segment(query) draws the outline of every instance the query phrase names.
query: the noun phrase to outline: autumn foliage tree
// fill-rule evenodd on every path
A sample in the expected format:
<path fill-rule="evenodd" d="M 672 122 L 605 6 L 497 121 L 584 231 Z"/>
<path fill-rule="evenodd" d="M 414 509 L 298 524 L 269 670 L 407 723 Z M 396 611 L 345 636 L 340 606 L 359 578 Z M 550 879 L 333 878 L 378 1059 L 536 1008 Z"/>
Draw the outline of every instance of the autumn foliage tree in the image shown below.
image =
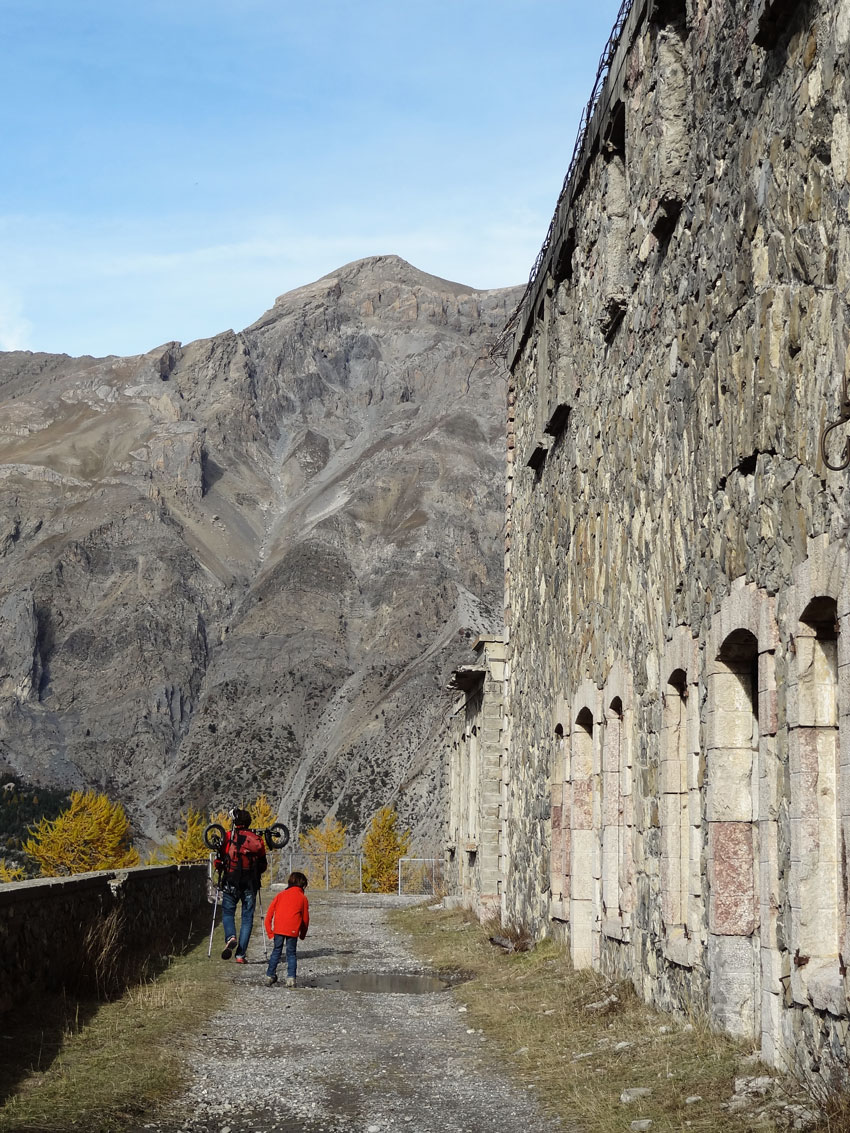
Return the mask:
<path fill-rule="evenodd" d="M 407 855 L 410 845 L 411 835 L 410 830 L 399 830 L 398 815 L 393 808 L 386 806 L 375 813 L 363 841 L 363 887 L 365 891 L 380 892 L 392 892 L 398 887 L 398 860 Z"/>
<path fill-rule="evenodd" d="M 90 791 L 72 791 L 69 807 L 52 820 L 44 818 L 30 828 L 30 836 L 24 845 L 25 853 L 38 864 L 42 876 L 59 876 L 98 870 L 131 867 L 139 864 L 139 854 L 131 844 L 129 820 L 120 802 L 111 802 L 106 795 Z"/>
<path fill-rule="evenodd" d="M 343 880 L 343 870 L 340 861 L 329 861 L 327 855 L 340 853 L 344 848 L 347 828 L 337 819 L 327 815 L 321 824 L 311 827 L 299 834 L 299 843 L 308 860 L 308 871 L 321 878 L 324 883 L 326 869 L 329 887 L 340 888 Z"/>
<path fill-rule="evenodd" d="M 186 864 L 207 860 L 209 851 L 204 840 L 204 832 L 208 823 L 208 819 L 201 810 L 190 807 L 181 817 L 181 825 L 164 845 L 160 846 L 150 860 L 150 864 Z"/>
<path fill-rule="evenodd" d="M 25 873 L 22 867 L 4 858 L 0 858 L 0 883 L 8 883 L 25 879 Z"/>

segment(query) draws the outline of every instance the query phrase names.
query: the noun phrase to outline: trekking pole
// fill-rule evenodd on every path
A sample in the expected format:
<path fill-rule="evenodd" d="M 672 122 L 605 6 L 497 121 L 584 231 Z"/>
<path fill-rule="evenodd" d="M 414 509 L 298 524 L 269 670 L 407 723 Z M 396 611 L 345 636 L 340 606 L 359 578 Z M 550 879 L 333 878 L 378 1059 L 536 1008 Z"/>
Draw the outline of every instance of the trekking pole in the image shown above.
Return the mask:
<path fill-rule="evenodd" d="M 217 908 L 220 892 L 220 888 L 217 883 L 215 886 L 215 894 L 214 905 L 208 950 L 208 958 L 211 958 L 212 945 L 214 933 Z"/>
<path fill-rule="evenodd" d="M 264 956 L 267 963 L 269 958 L 268 956 L 264 918 L 261 890 L 261 885 L 257 892 L 257 897 L 260 910 L 260 928 L 263 944 Z"/>

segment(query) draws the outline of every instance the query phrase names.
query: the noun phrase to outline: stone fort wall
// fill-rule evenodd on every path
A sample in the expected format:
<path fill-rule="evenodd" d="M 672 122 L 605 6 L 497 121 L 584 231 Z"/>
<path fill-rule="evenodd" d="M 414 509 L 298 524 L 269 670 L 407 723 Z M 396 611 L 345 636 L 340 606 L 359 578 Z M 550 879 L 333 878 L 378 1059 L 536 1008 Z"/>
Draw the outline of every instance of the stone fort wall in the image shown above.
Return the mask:
<path fill-rule="evenodd" d="M 775 1065 L 845 1050 L 848 1015 L 848 837 L 850 833 L 850 471 L 831 471 L 819 453 L 822 428 L 838 417 L 850 356 L 850 5 L 844 0 L 637 0 L 623 8 L 624 27 L 508 344 L 509 389 L 506 584 L 508 797 L 503 809 L 502 906 L 506 918 L 565 935 L 576 963 L 629 977 L 646 999 L 673 1010 L 704 1008 L 718 1027 L 754 1041 Z M 844 429 L 827 438 L 829 463 L 841 463 Z"/>

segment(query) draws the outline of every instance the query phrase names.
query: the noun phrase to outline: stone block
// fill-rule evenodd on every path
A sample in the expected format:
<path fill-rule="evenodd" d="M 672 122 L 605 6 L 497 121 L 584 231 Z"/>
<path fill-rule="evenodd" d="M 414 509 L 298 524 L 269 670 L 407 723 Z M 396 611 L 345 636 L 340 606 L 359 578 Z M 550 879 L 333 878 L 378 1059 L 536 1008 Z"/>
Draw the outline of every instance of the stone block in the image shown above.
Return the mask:
<path fill-rule="evenodd" d="M 710 980 L 710 1016 L 715 1025 L 736 1037 L 749 1040 L 756 1035 L 756 1011 L 760 1006 L 757 990 L 757 969 L 756 942 L 750 937 L 736 937 L 709 935 L 708 945 Z"/>
<path fill-rule="evenodd" d="M 706 780 L 706 814 L 709 821 L 751 821 L 753 817 L 753 753 L 751 747 L 729 748 L 710 752 L 707 757 Z"/>
<path fill-rule="evenodd" d="M 674 755 L 661 761 L 660 770 L 660 788 L 663 793 L 680 795 L 687 790 L 687 767 L 685 761 Z"/>
<path fill-rule="evenodd" d="M 772 947 L 765 947 L 763 937 L 760 952 L 761 984 L 764 992 L 779 996 L 782 994 L 782 977 L 787 974 L 788 966 L 788 960 L 787 955 Z"/>
<path fill-rule="evenodd" d="M 667 929 L 667 933 L 663 940 L 662 947 L 662 952 L 665 958 L 683 968 L 689 968 L 693 966 L 693 951 L 691 947 L 691 943 L 686 936 L 682 925 L 669 925 Z"/>
<path fill-rule="evenodd" d="M 602 751 L 602 769 L 603 773 L 619 774 L 621 763 L 620 736 L 620 725 L 618 721 L 608 723 L 605 732 L 605 738 Z"/>
<path fill-rule="evenodd" d="M 604 773 L 602 777 L 602 806 L 601 817 L 603 826 L 618 826 L 620 815 L 619 773 Z"/>
<path fill-rule="evenodd" d="M 572 802 L 571 823 L 573 830 L 590 830 L 593 825 L 593 795 L 592 782 L 588 780 L 577 780 L 572 783 Z"/>
<path fill-rule="evenodd" d="M 591 899 L 593 893 L 594 879 L 598 841 L 595 832 L 591 830 L 577 830 L 572 831 L 571 881 L 573 898 L 578 900 Z"/>
<path fill-rule="evenodd" d="M 777 994 L 771 994 L 764 992 L 761 997 L 761 1048 L 760 1052 L 761 1060 L 766 1064 L 778 1069 L 784 1069 L 787 1064 L 782 1057 L 782 1029 L 781 1025 L 782 1005 L 782 996 Z"/>
<path fill-rule="evenodd" d="M 776 690 L 760 690 L 758 695 L 759 713 L 759 733 L 763 736 L 774 736 L 778 729 L 778 695 Z"/>
<path fill-rule="evenodd" d="M 735 670 L 730 666 L 719 670 L 712 678 L 710 688 L 714 711 L 725 716 L 735 717 L 742 714 L 751 718 L 753 713 L 752 689 L 748 669 Z M 751 728 L 747 735 L 751 734 Z"/>
<path fill-rule="evenodd" d="M 621 941 L 627 939 L 627 929 L 621 917 L 617 916 L 605 916 L 602 921 L 601 931 L 604 936 L 610 939 Z"/>
<path fill-rule="evenodd" d="M 753 828 L 751 824 L 735 822 L 712 822 L 709 826 L 709 931 L 715 935 L 748 936 L 754 932 L 757 924 L 753 847 Z"/>
<path fill-rule="evenodd" d="M 574 781 L 585 780 L 590 778 L 594 770 L 594 751 L 590 737 L 579 733 L 578 737 L 573 735 L 570 771 L 570 778 Z"/>

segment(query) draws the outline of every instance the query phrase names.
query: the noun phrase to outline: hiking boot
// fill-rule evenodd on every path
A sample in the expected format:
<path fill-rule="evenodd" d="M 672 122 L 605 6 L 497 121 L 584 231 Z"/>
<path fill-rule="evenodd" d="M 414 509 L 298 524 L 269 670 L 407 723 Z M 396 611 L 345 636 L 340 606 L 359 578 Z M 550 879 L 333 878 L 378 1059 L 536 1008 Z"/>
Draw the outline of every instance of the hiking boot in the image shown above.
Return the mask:
<path fill-rule="evenodd" d="M 235 958 L 237 964 L 247 964 L 248 962 L 245 956 L 238 956 L 238 954 Z"/>
<path fill-rule="evenodd" d="M 265 985 L 269 987 L 274 986 L 278 981 L 278 977 L 275 975 L 266 975 L 265 980 Z"/>
<path fill-rule="evenodd" d="M 288 988 L 296 988 L 296 981 L 295 977 L 287 977 L 284 985 Z"/>
<path fill-rule="evenodd" d="M 221 958 L 224 960 L 229 960 L 232 954 L 233 950 L 237 943 L 237 939 L 235 935 L 227 939 L 225 946 L 221 953 Z"/>

